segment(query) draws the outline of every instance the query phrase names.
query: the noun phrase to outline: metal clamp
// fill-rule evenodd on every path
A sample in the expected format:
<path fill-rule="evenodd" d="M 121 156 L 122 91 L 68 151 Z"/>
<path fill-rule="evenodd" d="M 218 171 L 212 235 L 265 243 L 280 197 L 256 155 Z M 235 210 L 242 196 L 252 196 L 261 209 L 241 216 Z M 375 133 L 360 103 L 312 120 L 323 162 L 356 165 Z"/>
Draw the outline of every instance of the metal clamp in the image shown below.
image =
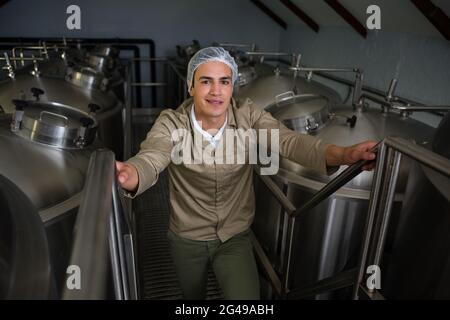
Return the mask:
<path fill-rule="evenodd" d="M 305 128 L 308 133 L 316 131 L 318 129 L 319 125 L 314 118 L 307 118 L 306 121 L 307 124 Z"/>

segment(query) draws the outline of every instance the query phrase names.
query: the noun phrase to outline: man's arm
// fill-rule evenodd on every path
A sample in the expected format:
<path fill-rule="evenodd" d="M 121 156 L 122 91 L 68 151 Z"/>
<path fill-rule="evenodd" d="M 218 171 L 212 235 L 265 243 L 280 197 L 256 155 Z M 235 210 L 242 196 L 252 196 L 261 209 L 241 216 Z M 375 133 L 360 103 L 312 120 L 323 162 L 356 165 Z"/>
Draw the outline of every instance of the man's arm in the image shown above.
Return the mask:
<path fill-rule="evenodd" d="M 360 160 L 373 160 L 377 157 L 375 153 L 371 151 L 377 143 L 376 141 L 370 141 L 370 140 L 351 146 L 347 147 L 343 147 L 334 145 L 329 145 L 326 151 L 326 159 L 327 165 L 331 166 L 342 165 L 350 165 Z M 363 170 L 371 170 L 376 165 L 373 163 L 363 167 Z"/>
<path fill-rule="evenodd" d="M 375 159 L 375 154 L 369 151 L 378 143 L 374 141 L 367 141 L 348 147 L 337 146 L 332 144 L 327 143 L 315 137 L 305 134 L 301 134 L 289 129 L 276 119 L 268 112 L 251 107 L 251 111 L 255 128 L 278 129 L 280 138 L 280 154 L 283 156 L 304 166 L 312 168 L 323 174 L 331 175 L 338 170 L 340 165 L 350 165 L 361 159 L 367 160 L 371 160 Z M 375 164 L 370 164 L 363 167 L 363 170 L 371 170 Z"/>
<path fill-rule="evenodd" d="M 163 111 L 154 124 L 152 128 L 147 135 L 146 139 L 141 143 L 140 150 L 137 155 L 129 159 L 125 162 L 116 162 L 117 172 L 117 177 L 123 189 L 130 192 L 126 195 L 132 198 L 140 194 L 155 184 L 159 175 L 170 163 L 173 144 L 171 137 L 173 122 L 171 119 L 171 115 Z"/>

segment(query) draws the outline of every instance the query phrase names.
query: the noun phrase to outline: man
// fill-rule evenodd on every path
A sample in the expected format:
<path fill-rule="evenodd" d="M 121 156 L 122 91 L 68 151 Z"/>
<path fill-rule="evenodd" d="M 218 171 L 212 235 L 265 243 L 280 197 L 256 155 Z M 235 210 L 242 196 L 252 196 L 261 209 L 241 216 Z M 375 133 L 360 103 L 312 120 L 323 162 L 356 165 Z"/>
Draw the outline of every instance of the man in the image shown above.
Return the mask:
<path fill-rule="evenodd" d="M 211 47 L 200 50 L 192 58 L 188 67 L 187 79 L 190 96 L 177 110 L 166 110 L 162 112 L 144 141 L 138 154 L 125 163 L 117 162 L 117 173 L 120 184 L 133 197 L 141 193 L 156 183 L 159 173 L 168 167 L 170 183 L 170 202 L 171 212 L 168 236 L 172 255 L 184 297 L 188 299 L 205 299 L 208 262 L 211 264 L 226 299 L 259 299 L 259 283 L 257 269 L 248 232 L 254 217 L 254 201 L 252 165 L 238 163 L 197 161 L 187 163 L 174 161 L 175 149 L 181 145 L 176 135 L 184 129 L 188 138 L 200 135 L 203 139 L 199 146 L 194 139 L 184 139 L 181 144 L 183 157 L 204 152 L 208 147 L 214 156 L 220 146 L 231 143 L 225 130 L 233 132 L 241 130 L 273 130 L 280 137 L 275 141 L 282 156 L 326 174 L 334 173 L 340 165 L 349 165 L 361 159 L 373 160 L 376 155 L 368 151 L 377 143 L 369 141 L 348 148 L 328 144 L 311 136 L 299 134 L 288 129 L 268 113 L 255 107 L 250 100 L 236 101 L 232 98 L 233 86 L 237 77 L 238 68 L 233 58 L 222 48 Z M 246 160 L 249 154 L 245 150 Z"/>

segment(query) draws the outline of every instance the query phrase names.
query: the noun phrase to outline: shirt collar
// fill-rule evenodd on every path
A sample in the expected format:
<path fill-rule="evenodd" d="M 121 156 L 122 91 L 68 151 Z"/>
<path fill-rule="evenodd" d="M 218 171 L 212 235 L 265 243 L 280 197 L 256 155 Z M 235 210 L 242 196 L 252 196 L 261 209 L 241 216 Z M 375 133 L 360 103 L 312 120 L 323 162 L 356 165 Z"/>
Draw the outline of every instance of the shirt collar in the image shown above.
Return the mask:
<path fill-rule="evenodd" d="M 191 110 L 191 119 L 195 129 L 200 132 L 205 139 L 215 146 L 217 145 L 217 143 L 220 139 L 227 124 L 228 116 L 228 114 L 223 125 L 216 134 L 217 135 L 213 136 L 209 133 L 207 131 L 203 130 L 196 118 L 194 109 L 194 105 L 192 105 Z"/>

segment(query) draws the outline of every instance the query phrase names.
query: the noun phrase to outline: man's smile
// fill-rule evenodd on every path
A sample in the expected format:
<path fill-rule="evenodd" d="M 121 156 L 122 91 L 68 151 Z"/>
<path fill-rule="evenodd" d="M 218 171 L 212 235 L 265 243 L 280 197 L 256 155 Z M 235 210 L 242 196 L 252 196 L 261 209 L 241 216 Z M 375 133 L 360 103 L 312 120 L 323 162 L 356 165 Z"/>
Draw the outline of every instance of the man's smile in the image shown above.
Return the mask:
<path fill-rule="evenodd" d="M 207 103 L 212 105 L 219 106 L 223 104 L 223 100 L 215 98 L 211 99 L 205 99 Z"/>

